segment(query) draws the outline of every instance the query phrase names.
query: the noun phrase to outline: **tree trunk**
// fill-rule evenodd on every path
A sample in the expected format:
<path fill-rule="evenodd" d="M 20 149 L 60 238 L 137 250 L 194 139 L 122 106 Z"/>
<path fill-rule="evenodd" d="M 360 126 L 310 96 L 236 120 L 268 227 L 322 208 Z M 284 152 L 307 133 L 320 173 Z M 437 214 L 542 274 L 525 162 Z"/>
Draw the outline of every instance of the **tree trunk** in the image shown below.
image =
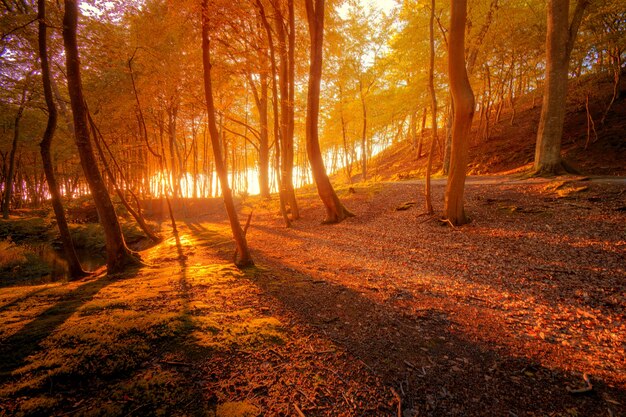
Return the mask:
<path fill-rule="evenodd" d="M 434 86 L 434 60 L 435 56 L 434 41 L 434 28 L 435 6 L 435 0 L 431 0 L 431 8 L 429 22 L 429 37 L 430 43 L 429 66 L 428 88 L 431 100 L 431 125 L 432 136 L 427 165 L 425 184 L 425 196 L 426 214 L 433 214 L 434 210 L 433 211 L 431 192 L 431 175 L 433 155 L 437 138 L 437 103 L 436 94 Z M 421 141 L 420 143 L 420 151 L 418 151 L 418 157 L 421 150 Z M 424 110 L 424 115 L 427 113 Z"/>
<path fill-rule="evenodd" d="M 464 53 L 465 43 L 465 30 L 467 14 L 467 0 L 459 0 L 451 3 L 451 18 L 449 37 L 448 66 L 450 88 L 452 94 L 454 109 L 454 120 L 453 125 L 450 158 L 450 172 L 448 178 L 445 195 L 444 216 L 454 225 L 462 225 L 468 221 L 464 211 L 464 186 L 468 162 L 469 136 L 474 110 L 474 97 L 466 70 Z"/>
<path fill-rule="evenodd" d="M 290 208 L 292 220 L 298 220 L 300 216 L 293 183 L 294 151 L 294 126 L 293 122 L 294 114 L 292 99 L 293 91 L 292 93 L 295 73 L 290 59 L 293 54 L 292 50 L 295 46 L 292 43 L 291 33 L 287 34 L 285 32 L 283 15 L 279 5 L 275 5 L 276 16 L 275 21 L 276 32 L 278 37 L 278 49 L 280 58 L 278 75 L 280 94 L 281 145 L 282 165 L 282 183 L 284 191 L 284 196 Z M 288 5 L 289 9 L 289 20 L 292 20 L 293 9 L 293 2 L 290 0 Z M 292 32 L 291 23 L 288 23 Z"/>
<path fill-rule="evenodd" d="M 544 176 L 551 176 L 562 172 L 566 169 L 561 158 L 561 143 L 565 116 L 569 61 L 578 28 L 589 0 L 578 0 L 572 23 L 568 27 L 569 13 L 569 0 L 550 0 L 548 4 L 546 48 L 546 75 L 543 102 L 537 136 L 534 165 L 535 175 Z"/>
<path fill-rule="evenodd" d="M 11 202 L 13 187 L 13 179 L 15 172 L 15 159 L 20 133 L 20 124 L 26 104 L 27 87 L 25 84 L 19 106 L 14 121 L 14 131 L 12 145 L 9 157 L 8 170 L 5 179 L 5 191 L 2 209 L 2 215 L 4 219 L 9 219 L 9 211 Z"/>
<path fill-rule="evenodd" d="M 420 136 L 418 146 L 418 160 L 422 155 L 422 151 L 424 140 L 425 129 L 427 116 L 427 109 L 428 108 L 424 107 L 422 117 L 420 132 Z"/>
<path fill-rule="evenodd" d="M 65 0 L 65 10 L 63 22 L 63 35 L 65 48 L 68 88 L 73 115 L 75 134 L 75 139 L 85 177 L 87 181 L 105 234 L 107 257 L 107 269 L 109 273 L 121 272 L 129 266 L 139 264 L 139 258 L 128 249 L 114 208 L 98 167 L 90 139 L 87 118 L 87 111 L 82 91 L 82 85 L 76 32 L 78 16 L 78 6 L 76 0 Z"/>
<path fill-rule="evenodd" d="M 65 215 L 57 182 L 55 177 L 50 150 L 52 141 L 56 128 L 58 115 L 56 106 L 54 102 L 52 90 L 47 48 L 47 26 L 45 22 L 45 0 L 38 0 L 38 14 L 39 26 L 38 41 L 43 87 L 45 99 L 48 111 L 48 119 L 45 131 L 40 146 L 43 168 L 47 182 L 52 204 L 56 219 L 63 247 L 71 278 L 79 278 L 88 274 L 83 269 L 77 256 Z"/>
<path fill-rule="evenodd" d="M 322 74 L 324 15 L 324 0 L 305 0 L 306 11 L 308 22 L 311 44 L 309 77 L 307 99 L 306 128 L 306 137 L 307 153 L 319 195 L 326 209 L 326 216 L 324 223 L 337 223 L 354 215 L 346 209 L 340 201 L 326 173 L 319 143 L 318 130 L 320 86 Z"/>
<path fill-rule="evenodd" d="M 278 96 L 277 78 L 276 57 L 272 33 L 270 25 L 267 19 L 263 5 L 260 0 L 256 0 L 256 4 L 259 9 L 259 13 L 268 38 L 268 43 L 270 54 L 272 92 L 273 98 L 272 102 L 273 120 L 273 128 L 274 138 L 276 183 L 279 195 L 279 203 L 280 211 L 286 227 L 291 227 L 291 222 L 288 216 L 286 208 L 285 195 L 282 184 L 280 164 L 281 160 L 281 142 L 279 125 Z"/>
<path fill-rule="evenodd" d="M 442 159 L 442 172 L 445 176 L 449 174 L 450 166 L 450 159 L 452 139 L 452 134 L 454 122 L 454 110 L 455 112 L 454 103 L 452 97 L 450 99 L 451 103 L 448 104 L 448 109 L 446 121 L 446 135 L 444 143 L 440 147 L 440 155 Z"/>
<path fill-rule="evenodd" d="M 345 119 L 343 107 L 343 90 L 341 86 L 339 87 L 340 111 L 340 120 L 342 128 L 342 137 L 344 166 L 348 180 L 349 184 L 353 184 L 352 173 L 352 156 L 348 148 L 347 137 L 347 131 L 346 127 L 347 123 Z"/>
<path fill-rule="evenodd" d="M 258 106 L 260 122 L 259 158 L 259 185 L 261 197 L 265 199 L 270 199 L 269 176 L 269 136 L 268 97 L 268 76 L 264 73 L 260 76 L 261 88 L 261 97 L 260 95 Z"/>
<path fill-rule="evenodd" d="M 217 174 L 220 181 L 224 203 L 229 219 L 234 239 L 236 243 L 239 260 L 236 264 L 240 267 L 244 267 L 253 265 L 253 263 L 247 243 L 245 233 L 240 224 L 228 180 L 227 168 L 225 165 L 221 150 L 220 137 L 217 127 L 215 111 L 211 73 L 210 39 L 209 14 L 208 6 L 209 0 L 202 0 L 202 48 L 205 95 L 208 117 L 208 125 L 214 156 Z"/>
<path fill-rule="evenodd" d="M 361 144 L 361 161 L 362 177 L 362 181 L 367 181 L 367 158 L 368 154 L 367 149 L 367 108 L 363 88 L 362 80 L 359 78 L 360 99 L 363 121 L 362 121 Z"/>

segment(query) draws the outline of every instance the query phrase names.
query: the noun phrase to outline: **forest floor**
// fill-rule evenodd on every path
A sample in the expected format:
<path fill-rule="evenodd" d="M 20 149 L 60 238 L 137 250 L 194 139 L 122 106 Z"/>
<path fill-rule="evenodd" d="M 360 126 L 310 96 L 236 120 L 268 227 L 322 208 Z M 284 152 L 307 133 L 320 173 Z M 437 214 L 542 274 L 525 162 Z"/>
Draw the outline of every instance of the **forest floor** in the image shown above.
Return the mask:
<path fill-rule="evenodd" d="M 422 186 L 418 181 L 354 186 L 356 192 L 341 191 L 341 198 L 357 216 L 337 225 L 321 226 L 322 209 L 314 193 L 300 195 L 303 219 L 284 229 L 274 203 L 248 202 L 241 212 L 254 211 L 248 238 L 257 266 L 243 272 L 232 267 L 232 246 L 226 219 L 218 214 L 180 220 L 180 246 L 172 239 L 142 253 L 149 266 L 120 276 L 97 275 L 76 282 L 26 286 L 0 283 L 0 415 L 102 415 L 335 416 L 369 415 L 392 416 L 626 416 L 626 187 L 622 181 L 590 181 L 579 178 L 515 180 L 502 177 L 470 180 L 466 188 L 467 211 L 474 221 L 458 229 L 422 215 Z M 435 209 L 442 201 L 443 181 L 434 182 Z"/>

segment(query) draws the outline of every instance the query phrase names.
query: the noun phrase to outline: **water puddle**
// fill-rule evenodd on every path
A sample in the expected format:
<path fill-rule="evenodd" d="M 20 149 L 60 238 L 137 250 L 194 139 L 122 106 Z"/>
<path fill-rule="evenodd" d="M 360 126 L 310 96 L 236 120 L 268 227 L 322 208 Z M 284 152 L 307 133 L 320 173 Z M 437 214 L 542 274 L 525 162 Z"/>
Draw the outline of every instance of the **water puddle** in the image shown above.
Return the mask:
<path fill-rule="evenodd" d="M 31 244 L 27 245 L 30 251 L 36 254 L 40 260 L 44 262 L 48 267 L 50 271 L 49 275 L 42 276 L 38 281 L 41 283 L 54 282 L 69 279 L 69 271 L 68 264 L 61 250 L 57 250 L 47 243 L 40 244 Z M 83 249 L 76 249 L 77 255 L 84 270 L 88 271 L 92 271 L 102 266 L 106 263 L 105 254 L 95 253 L 91 251 Z"/>

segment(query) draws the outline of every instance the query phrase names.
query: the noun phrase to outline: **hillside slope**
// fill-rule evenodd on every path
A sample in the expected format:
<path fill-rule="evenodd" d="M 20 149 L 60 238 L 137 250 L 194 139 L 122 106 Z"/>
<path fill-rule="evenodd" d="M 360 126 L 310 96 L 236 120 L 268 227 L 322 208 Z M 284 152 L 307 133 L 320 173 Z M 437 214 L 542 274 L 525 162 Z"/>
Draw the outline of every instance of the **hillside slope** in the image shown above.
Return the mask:
<path fill-rule="evenodd" d="M 562 145 L 563 157 L 573 166 L 586 175 L 626 175 L 626 83 L 623 76 L 621 86 L 622 95 L 614 103 L 606 118 L 604 125 L 600 126 L 600 121 L 612 95 L 612 79 L 607 73 L 602 76 L 585 76 L 570 81 L 566 117 Z M 503 110 L 499 123 L 494 124 L 492 115 L 490 134 L 488 139 L 479 138 L 477 132 L 479 114 L 475 116 L 471 140 L 469 174 L 494 174 L 529 169 L 534 157 L 535 143 L 541 108 L 541 98 L 538 93 L 535 99 L 530 95 L 517 99 L 515 105 L 516 109 L 514 119 L 512 110 L 508 107 Z M 423 155 L 419 160 L 408 139 L 393 145 L 373 158 L 370 163 L 370 172 L 379 179 L 384 180 L 422 177 L 425 173 L 427 157 Z M 587 115 L 584 104 L 589 95 L 589 109 L 595 124 L 598 137 L 596 141 L 592 130 L 590 140 L 587 146 Z M 441 170 L 441 157 L 435 153 L 433 173 Z M 428 150 L 428 142 L 423 149 Z M 439 134 L 444 135 L 445 129 Z M 359 175 L 354 179 L 359 180 Z"/>

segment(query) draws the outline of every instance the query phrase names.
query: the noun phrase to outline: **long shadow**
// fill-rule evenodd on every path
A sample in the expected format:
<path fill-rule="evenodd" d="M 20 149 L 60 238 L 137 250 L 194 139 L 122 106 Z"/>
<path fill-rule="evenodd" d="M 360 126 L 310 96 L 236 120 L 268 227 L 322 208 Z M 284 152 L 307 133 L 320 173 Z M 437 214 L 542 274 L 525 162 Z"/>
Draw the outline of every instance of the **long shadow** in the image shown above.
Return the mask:
<path fill-rule="evenodd" d="M 58 302 L 44 311 L 17 332 L 4 340 L 0 341 L 0 383 L 10 377 L 12 372 L 25 365 L 26 359 L 41 348 L 40 343 L 49 336 L 83 305 L 90 301 L 99 291 L 113 282 L 110 277 L 103 276 L 83 284 L 62 297 L 65 301 Z"/>
<path fill-rule="evenodd" d="M 510 352 L 504 347 L 496 347 L 482 340 L 477 340 L 461 332 L 454 319 L 444 311 L 427 306 L 406 311 L 387 303 L 380 303 L 351 289 L 290 268 L 286 272 L 281 264 L 265 259 L 265 263 L 274 271 L 281 271 L 275 275 L 260 274 L 254 278 L 255 284 L 276 299 L 279 306 L 311 329 L 316 334 L 327 338 L 346 349 L 353 357 L 400 394 L 404 411 L 416 410 L 421 415 L 551 415 L 574 410 L 584 416 L 606 416 L 609 408 L 620 416 L 620 405 L 606 402 L 602 396 L 626 405 L 626 391 L 622 388 L 613 388 L 600 381 L 594 381 L 595 391 L 589 395 L 575 396 L 568 393 L 566 386 L 580 387 L 583 377 L 561 369 L 552 369 L 541 365 L 523 352 Z"/>
<path fill-rule="evenodd" d="M 23 301 L 27 300 L 29 298 L 47 290 L 51 288 L 47 286 L 45 286 L 45 287 L 37 289 L 17 298 L 12 301 L 0 306 L 0 313 L 4 312 L 6 310 L 15 306 Z"/>

